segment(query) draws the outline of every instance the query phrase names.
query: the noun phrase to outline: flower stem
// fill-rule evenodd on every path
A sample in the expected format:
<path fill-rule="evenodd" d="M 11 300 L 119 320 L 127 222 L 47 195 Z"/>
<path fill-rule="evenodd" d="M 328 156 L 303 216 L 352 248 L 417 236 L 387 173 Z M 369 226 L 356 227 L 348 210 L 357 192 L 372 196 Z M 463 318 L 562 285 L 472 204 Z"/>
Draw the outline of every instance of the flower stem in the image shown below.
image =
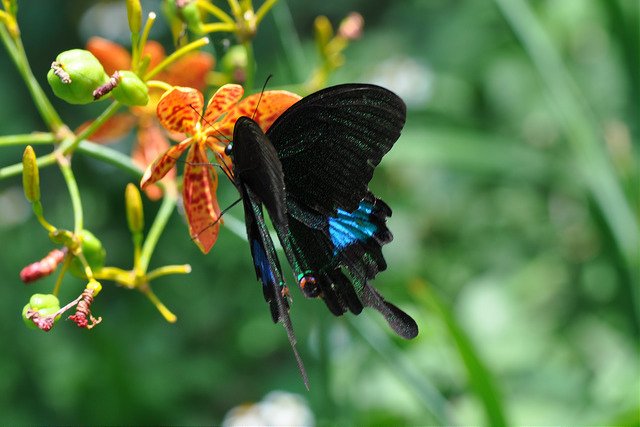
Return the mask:
<path fill-rule="evenodd" d="M 208 1 L 204 0 L 197 0 L 198 6 L 205 10 L 209 13 L 215 16 L 222 21 L 228 24 L 235 26 L 235 22 L 228 14 L 218 7 Z"/>
<path fill-rule="evenodd" d="M 35 78 L 30 67 L 20 37 L 12 38 L 4 26 L 0 25 L 0 37 L 8 51 L 24 81 L 41 116 L 55 135 L 64 125 L 61 119 L 49 101 L 44 92 Z"/>
<path fill-rule="evenodd" d="M 12 165 L 0 168 L 0 180 L 22 174 L 23 166 L 22 162 Z M 36 159 L 36 163 L 38 166 L 40 168 L 54 164 L 56 162 L 56 158 L 55 151 L 44 156 L 40 157 Z"/>
<path fill-rule="evenodd" d="M 147 271 L 151 256 L 174 208 L 176 206 L 177 198 L 175 195 L 170 192 L 166 192 L 159 210 L 156 216 L 143 245 L 142 251 L 140 256 L 139 267 L 143 273 Z"/>
<path fill-rule="evenodd" d="M 216 22 L 214 23 L 202 24 L 200 28 L 203 33 L 226 32 L 234 32 L 236 28 L 235 24 L 231 24 L 223 22 Z"/>
<path fill-rule="evenodd" d="M 62 155 L 58 155 L 57 160 L 69 191 L 74 215 L 74 233 L 79 234 L 83 229 L 83 216 L 82 205 L 76 179 L 75 178 L 70 163 L 69 159 Z"/>
<path fill-rule="evenodd" d="M 78 147 L 77 152 L 85 154 L 99 160 L 101 160 L 129 173 L 134 177 L 141 178 L 144 171 L 132 161 L 131 157 L 106 146 L 90 142 L 85 140 L 80 143 Z"/>
<path fill-rule="evenodd" d="M 191 271 L 191 267 L 188 263 L 183 265 L 169 265 L 157 268 L 153 270 L 146 275 L 146 279 L 150 282 L 157 278 L 165 275 L 176 274 L 189 274 Z"/>
<path fill-rule="evenodd" d="M 255 16 L 255 20 L 256 26 L 259 24 L 264 17 L 275 4 L 278 0 L 266 0 L 259 8 L 256 13 Z"/>
<path fill-rule="evenodd" d="M 140 61 L 140 56 L 141 56 L 145 46 L 148 39 L 149 33 L 152 26 L 156 18 L 156 13 L 152 12 L 148 14 L 148 18 L 146 22 L 141 35 L 137 44 L 137 50 L 139 57 L 135 58 L 136 62 L 133 62 L 134 69 L 137 73 L 139 71 Z"/>
<path fill-rule="evenodd" d="M 4 146 L 25 145 L 29 144 L 34 145 L 38 145 L 51 144 L 56 142 L 56 138 L 53 133 L 39 132 L 35 132 L 30 134 L 11 135 L 5 136 L 0 136 L 0 146 Z"/>
<path fill-rule="evenodd" d="M 82 140 L 87 139 L 112 117 L 122 105 L 119 101 L 113 101 L 97 119 L 95 120 L 81 132 L 72 139 L 70 143 L 63 142 L 59 150 L 61 150 L 64 156 L 74 152 Z"/>
<path fill-rule="evenodd" d="M 152 303 L 158 310 L 165 319 L 166 320 L 171 323 L 175 323 L 177 321 L 177 317 L 162 303 L 152 290 L 148 284 L 145 286 L 141 286 L 140 291 L 147 296 Z"/>
<path fill-rule="evenodd" d="M 190 52 L 208 44 L 210 40 L 206 37 L 203 37 L 188 44 L 179 49 L 170 55 L 166 58 L 159 64 L 155 68 L 150 71 L 144 76 L 144 80 L 146 81 L 152 78 L 167 67 L 169 65 L 184 55 Z"/>

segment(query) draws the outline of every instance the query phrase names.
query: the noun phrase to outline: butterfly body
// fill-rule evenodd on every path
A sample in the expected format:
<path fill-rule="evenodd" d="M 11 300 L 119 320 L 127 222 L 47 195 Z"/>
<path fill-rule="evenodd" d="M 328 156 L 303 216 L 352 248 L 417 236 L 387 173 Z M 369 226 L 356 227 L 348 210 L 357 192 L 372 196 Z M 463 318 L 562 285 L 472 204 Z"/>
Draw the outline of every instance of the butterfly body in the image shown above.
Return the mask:
<path fill-rule="evenodd" d="M 385 300 L 369 282 L 386 267 L 381 247 L 392 240 L 392 235 L 386 225 L 386 219 L 392 214 L 389 206 L 370 192 L 368 185 L 375 167 L 399 137 L 406 115 L 404 103 L 392 92 L 377 86 L 362 84 L 348 84 L 331 87 L 305 97 L 285 111 L 265 133 L 249 117 L 241 117 L 235 124 L 232 150 L 234 179 L 243 199 L 247 232 L 257 276 L 262 283 L 265 298 L 270 305 L 273 320 L 284 324 L 304 376 L 304 371 L 294 345 L 295 340 L 289 317 L 288 293 L 276 252 L 264 220 L 262 206 L 266 208 L 300 288 L 305 296 L 322 298 L 330 311 L 337 316 L 349 311 L 359 314 L 366 305 L 381 312 L 394 331 L 404 338 L 414 338 L 418 332 L 417 324 L 411 317 Z"/>

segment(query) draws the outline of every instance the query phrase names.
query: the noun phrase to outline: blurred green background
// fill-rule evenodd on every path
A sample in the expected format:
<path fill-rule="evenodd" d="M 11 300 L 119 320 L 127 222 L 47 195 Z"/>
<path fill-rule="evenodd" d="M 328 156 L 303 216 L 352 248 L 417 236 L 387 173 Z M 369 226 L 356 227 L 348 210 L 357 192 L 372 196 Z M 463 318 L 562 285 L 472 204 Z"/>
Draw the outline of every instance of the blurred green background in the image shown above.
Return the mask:
<path fill-rule="evenodd" d="M 21 267 L 44 256 L 52 247 L 23 197 L 20 177 L 0 181 L 0 295 L 0 424 L 220 424 L 228 410 L 278 389 L 302 395 L 318 425 L 639 425 L 640 394 L 638 299 L 638 221 L 639 217 L 638 118 L 640 83 L 637 0 L 364 1 L 316 2 L 280 1 L 261 26 L 254 44 L 258 65 L 257 84 L 273 73 L 275 86 L 302 82 L 317 63 L 312 30 L 314 17 L 324 13 L 336 24 L 353 9 L 365 16 L 364 37 L 348 46 L 346 63 L 329 82 L 370 81 L 389 87 L 406 100 L 409 110 L 404 134 L 379 167 L 370 187 L 394 209 L 388 224 L 396 239 L 383 250 L 390 266 L 374 282 L 384 295 L 417 319 L 421 335 L 409 342 L 396 338 L 377 313 L 368 310 L 357 317 L 334 318 L 321 302 L 306 300 L 293 289 L 292 317 L 312 386 L 305 392 L 282 327 L 273 325 L 254 275 L 247 243 L 224 227 L 212 253 L 203 256 L 189 239 L 184 219 L 175 213 L 152 259 L 151 265 L 191 263 L 194 271 L 188 276 L 172 276 L 155 282 L 155 291 L 178 316 L 177 324 L 168 325 L 142 295 L 106 284 L 93 309 L 104 321 L 89 333 L 62 321 L 48 334 L 26 329 L 19 313 L 33 292 L 50 292 L 54 279 L 50 277 L 26 288 L 17 278 Z M 90 35 L 101 35 L 123 43 L 128 41 L 123 2 L 20 1 L 19 20 L 32 69 L 50 95 L 44 76 L 58 52 L 83 46 Z M 109 265 L 130 268 L 131 246 L 124 211 L 124 186 L 133 179 L 122 171 L 78 154 L 73 163 L 83 200 L 87 227 L 104 241 Z M 46 130 L 13 64 L 3 48 L 0 52 L 0 135 Z M 68 194 L 57 168 L 40 171 L 46 217 L 57 226 L 73 226 Z M 73 106 L 51 99 L 71 128 L 99 113 L 104 106 Z M 1 147 L 0 167 L 21 159 L 22 147 Z M 62 301 L 75 297 L 84 284 L 68 280 L 62 288 Z M 235 200 L 235 189 L 225 181 L 219 192 L 221 207 Z M 161 16 L 151 36 L 169 45 L 170 36 Z M 145 202 L 148 225 L 159 205 Z M 212 47 L 218 54 L 225 49 L 225 41 L 218 37 Z M 160 10 L 158 2 L 143 2 L 145 11 Z M 130 137 L 114 146 L 128 154 Z M 241 221 L 241 207 L 229 213 Z"/>

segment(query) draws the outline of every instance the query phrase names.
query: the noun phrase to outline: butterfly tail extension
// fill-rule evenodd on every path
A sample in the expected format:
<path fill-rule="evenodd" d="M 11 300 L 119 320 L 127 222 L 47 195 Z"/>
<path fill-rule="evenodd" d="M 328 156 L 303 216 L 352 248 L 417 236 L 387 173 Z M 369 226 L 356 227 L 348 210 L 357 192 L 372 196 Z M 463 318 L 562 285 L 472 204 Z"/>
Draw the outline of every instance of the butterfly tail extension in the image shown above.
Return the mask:
<path fill-rule="evenodd" d="M 414 319 L 406 313 L 394 305 L 388 302 L 379 294 L 377 290 L 367 283 L 364 287 L 361 296 L 362 301 L 366 306 L 374 308 L 382 314 L 389 325 L 401 338 L 410 339 L 415 338 L 418 334 L 418 326 Z"/>
<path fill-rule="evenodd" d="M 289 304 L 287 298 L 288 291 L 283 279 L 280 266 L 274 246 L 265 223 L 261 206 L 249 189 L 245 189 L 245 195 L 243 199 L 245 210 L 245 220 L 257 277 L 262 283 L 265 300 L 269 303 L 271 315 L 274 323 L 281 323 L 285 330 L 301 375 L 306 388 L 309 389 L 309 380 L 301 357 L 296 348 L 296 339 L 289 313 Z"/>

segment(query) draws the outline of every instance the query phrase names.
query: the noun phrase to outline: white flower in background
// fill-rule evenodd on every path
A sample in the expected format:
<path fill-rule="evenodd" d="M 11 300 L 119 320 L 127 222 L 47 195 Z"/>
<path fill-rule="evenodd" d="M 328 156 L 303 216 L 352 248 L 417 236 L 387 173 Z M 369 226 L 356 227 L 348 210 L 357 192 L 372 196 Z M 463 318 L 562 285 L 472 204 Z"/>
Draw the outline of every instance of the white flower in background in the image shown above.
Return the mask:
<path fill-rule="evenodd" d="M 424 108 L 426 103 L 431 99 L 434 88 L 434 72 L 427 66 L 410 57 L 405 56 L 391 58 L 381 63 L 373 69 L 372 74 L 368 80 L 373 83 L 389 89 L 393 91 L 404 100 L 408 107 L 413 107 Z"/>
<path fill-rule="evenodd" d="M 223 427 L 248 426 L 315 426 L 315 421 L 314 416 L 309 407 L 305 399 L 301 396 L 296 394 L 280 391 L 273 391 L 266 395 L 261 401 L 254 404 L 245 404 L 234 407 L 226 414 L 222 423 Z"/>

